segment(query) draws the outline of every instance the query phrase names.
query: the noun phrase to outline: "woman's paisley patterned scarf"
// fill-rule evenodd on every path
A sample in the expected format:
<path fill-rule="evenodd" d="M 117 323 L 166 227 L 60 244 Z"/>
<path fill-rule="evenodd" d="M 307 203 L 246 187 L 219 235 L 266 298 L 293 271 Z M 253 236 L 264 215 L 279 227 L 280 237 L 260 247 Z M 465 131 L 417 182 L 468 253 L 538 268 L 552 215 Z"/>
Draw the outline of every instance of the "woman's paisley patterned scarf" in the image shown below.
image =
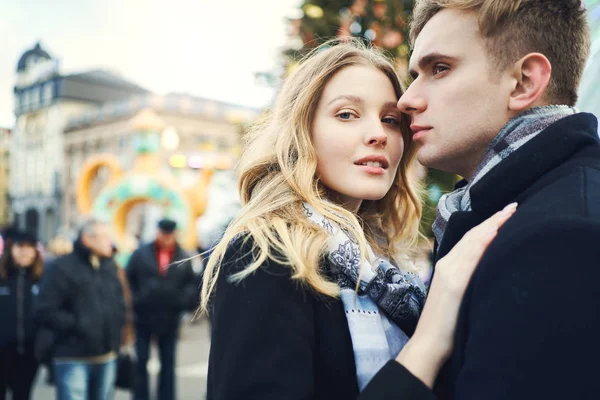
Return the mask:
<path fill-rule="evenodd" d="M 383 365 L 391 359 L 395 358 L 414 331 L 425 301 L 426 291 L 425 287 L 417 275 L 403 270 L 391 264 L 388 259 L 376 256 L 368 246 L 366 257 L 361 257 L 359 245 L 353 235 L 334 222 L 329 220 L 305 202 L 304 210 L 307 217 L 327 231 L 329 235 L 327 262 L 333 275 L 341 290 L 341 298 L 346 314 L 352 341 L 355 359 L 359 389 L 362 390 Z"/>

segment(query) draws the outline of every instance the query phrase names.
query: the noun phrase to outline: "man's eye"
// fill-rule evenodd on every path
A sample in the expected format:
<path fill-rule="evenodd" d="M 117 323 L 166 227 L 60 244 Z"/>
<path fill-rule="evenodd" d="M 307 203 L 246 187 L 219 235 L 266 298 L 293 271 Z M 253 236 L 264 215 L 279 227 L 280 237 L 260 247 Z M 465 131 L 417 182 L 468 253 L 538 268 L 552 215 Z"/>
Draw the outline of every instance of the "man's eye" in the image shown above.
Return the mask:
<path fill-rule="evenodd" d="M 443 65 L 435 65 L 433 68 L 433 75 L 436 75 L 447 70 L 449 70 L 449 68 Z"/>

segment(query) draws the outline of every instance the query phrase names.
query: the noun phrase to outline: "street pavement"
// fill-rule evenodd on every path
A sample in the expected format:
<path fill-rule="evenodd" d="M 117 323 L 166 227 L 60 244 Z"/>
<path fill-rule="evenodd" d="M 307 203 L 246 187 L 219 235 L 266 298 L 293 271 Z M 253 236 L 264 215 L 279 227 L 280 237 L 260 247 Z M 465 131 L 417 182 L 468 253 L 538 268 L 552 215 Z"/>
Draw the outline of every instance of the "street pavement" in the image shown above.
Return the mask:
<path fill-rule="evenodd" d="M 177 352 L 177 365 L 176 369 L 177 383 L 177 400 L 197 400 L 205 398 L 209 348 L 210 340 L 209 325 L 205 318 L 193 324 L 186 321 L 182 326 Z M 50 400 L 55 399 L 55 393 L 54 386 L 47 385 L 45 381 L 46 375 L 46 368 L 41 368 L 38 374 L 35 387 L 31 399 L 40 400 Z M 154 396 L 156 395 L 156 388 L 158 373 L 160 369 L 160 364 L 158 358 L 158 349 L 153 346 L 148 368 L 151 378 L 151 389 Z M 115 400 L 131 400 L 131 393 L 127 391 L 117 390 Z"/>

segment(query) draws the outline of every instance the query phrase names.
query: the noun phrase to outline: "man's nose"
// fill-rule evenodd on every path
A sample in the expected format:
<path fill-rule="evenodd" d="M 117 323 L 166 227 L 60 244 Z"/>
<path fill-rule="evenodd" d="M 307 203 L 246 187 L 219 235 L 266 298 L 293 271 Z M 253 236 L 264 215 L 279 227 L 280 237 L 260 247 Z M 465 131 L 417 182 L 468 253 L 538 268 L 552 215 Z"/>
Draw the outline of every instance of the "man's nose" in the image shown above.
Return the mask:
<path fill-rule="evenodd" d="M 418 91 L 418 87 L 413 83 L 405 92 L 398 101 L 397 106 L 402 112 L 406 114 L 411 115 L 416 112 L 423 112 L 427 108 L 427 104 L 424 96 Z"/>

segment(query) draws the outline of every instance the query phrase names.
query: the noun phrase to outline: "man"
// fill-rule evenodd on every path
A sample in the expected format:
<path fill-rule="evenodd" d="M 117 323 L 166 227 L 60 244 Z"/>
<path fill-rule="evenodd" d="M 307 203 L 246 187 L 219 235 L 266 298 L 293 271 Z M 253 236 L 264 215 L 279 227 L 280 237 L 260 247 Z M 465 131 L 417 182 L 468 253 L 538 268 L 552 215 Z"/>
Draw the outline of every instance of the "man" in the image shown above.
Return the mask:
<path fill-rule="evenodd" d="M 147 367 L 151 338 L 155 336 L 158 342 L 160 363 L 161 364 L 158 395 L 158 400 L 171 400 L 176 398 L 175 381 L 175 358 L 178 329 L 183 311 L 195 309 L 198 302 L 194 272 L 186 254 L 176 241 L 177 225 L 173 220 L 164 219 L 158 222 L 158 233 L 155 241 L 140 248 L 133 253 L 128 263 L 126 271 L 133 297 L 134 316 L 136 335 L 136 349 L 138 360 L 137 380 L 134 396 L 135 400 L 150 400 Z"/>
<path fill-rule="evenodd" d="M 35 312 L 37 324 L 54 335 L 52 356 L 54 377 L 58 400 L 92 399 L 103 400 L 112 398 L 114 394 L 116 371 L 116 360 L 121 340 L 121 330 L 125 321 L 125 306 L 120 282 L 117 276 L 117 268 L 112 258 L 113 253 L 109 226 L 97 220 L 91 219 L 83 224 L 74 246 L 73 253 L 57 258 L 43 277 Z"/>
<path fill-rule="evenodd" d="M 511 202 L 520 204 L 514 216 L 502 227 L 479 264 L 466 291 L 458 319 L 453 354 L 434 382 L 423 381 L 442 399 L 580 399 L 597 397 L 597 369 L 592 367 L 600 357 L 600 346 L 597 333 L 600 328 L 600 271 L 598 267 L 600 227 L 600 152 L 596 117 L 575 111 L 578 87 L 589 51 L 590 40 L 584 8 L 580 0 L 419 0 L 414 11 L 411 34 L 414 49 L 409 65 L 414 81 L 398 102 L 399 108 L 411 116 L 413 137 L 419 146 L 419 161 L 428 166 L 464 176 L 456 191 L 441 198 L 434 227 L 437 260 L 447 254 L 467 231 Z M 395 388 L 425 386 L 393 361 L 380 374 L 389 374 L 390 382 L 403 382 Z M 432 398 L 421 394 L 394 393 L 403 398 Z"/>

